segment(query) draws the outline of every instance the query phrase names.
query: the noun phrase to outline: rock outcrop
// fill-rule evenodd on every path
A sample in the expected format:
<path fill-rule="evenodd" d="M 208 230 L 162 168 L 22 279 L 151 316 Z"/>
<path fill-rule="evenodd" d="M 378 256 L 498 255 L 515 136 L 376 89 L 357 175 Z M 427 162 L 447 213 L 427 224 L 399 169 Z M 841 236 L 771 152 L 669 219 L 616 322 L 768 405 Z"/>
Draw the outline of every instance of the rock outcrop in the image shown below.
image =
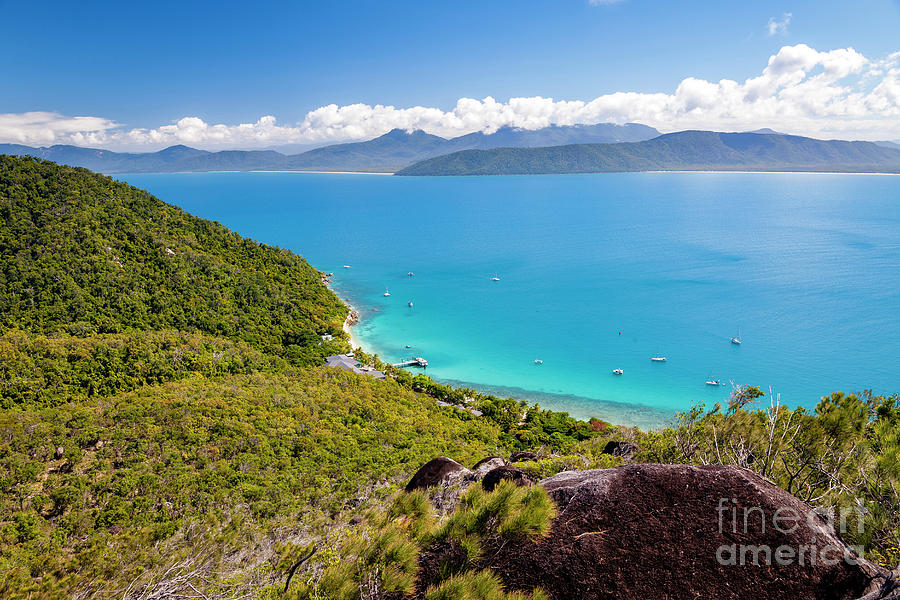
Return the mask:
<path fill-rule="evenodd" d="M 562 473 L 539 482 L 556 501 L 559 513 L 547 538 L 529 542 L 503 542 L 483 560 L 481 567 L 493 570 L 511 590 L 544 589 L 553 600 L 692 598 L 738 599 L 849 600 L 859 598 L 876 585 L 872 582 L 882 571 L 847 548 L 832 528 L 806 504 L 751 472 L 737 467 L 635 464 L 609 469 Z M 424 566 L 442 562 L 435 548 L 421 556 L 425 580 L 431 576 Z"/>

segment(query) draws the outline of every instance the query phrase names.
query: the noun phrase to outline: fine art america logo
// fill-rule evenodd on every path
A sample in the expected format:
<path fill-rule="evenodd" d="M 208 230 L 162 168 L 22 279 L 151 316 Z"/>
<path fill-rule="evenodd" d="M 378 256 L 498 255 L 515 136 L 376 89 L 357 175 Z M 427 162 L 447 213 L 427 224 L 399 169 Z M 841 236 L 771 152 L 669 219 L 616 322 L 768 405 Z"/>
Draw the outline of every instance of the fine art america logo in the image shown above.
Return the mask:
<path fill-rule="evenodd" d="M 837 565 L 842 561 L 855 566 L 864 556 L 863 546 L 848 546 L 839 539 L 836 533 L 845 534 L 855 528 L 858 533 L 863 533 L 865 509 L 859 506 L 818 508 L 803 513 L 792 506 L 785 506 L 772 510 L 757 506 L 740 506 L 736 498 L 721 498 L 716 509 L 718 520 L 718 531 L 724 538 L 744 541 L 721 545 L 716 552 L 716 560 L 723 566 L 746 565 L 769 566 L 776 565 L 787 566 L 796 564 L 800 566 Z M 771 540 L 779 540 L 784 543 L 770 544 Z"/>

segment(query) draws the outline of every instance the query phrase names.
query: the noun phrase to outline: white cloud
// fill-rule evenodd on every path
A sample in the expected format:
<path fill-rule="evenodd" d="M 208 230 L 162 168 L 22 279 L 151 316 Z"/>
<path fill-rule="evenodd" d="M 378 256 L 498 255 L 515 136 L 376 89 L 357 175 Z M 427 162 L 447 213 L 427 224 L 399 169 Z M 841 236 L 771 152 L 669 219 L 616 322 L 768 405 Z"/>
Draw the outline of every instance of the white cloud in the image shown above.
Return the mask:
<path fill-rule="evenodd" d="M 482 99 L 460 98 L 451 110 L 419 106 L 400 108 L 388 105 L 327 105 L 309 112 L 299 124 L 278 124 L 273 116 L 263 116 L 254 123 L 232 125 L 207 123 L 197 117 L 185 117 L 174 123 L 154 128 L 127 129 L 110 120 L 96 117 L 67 117 L 54 113 L 0 114 L 0 140 L 35 145 L 62 143 L 118 149 L 151 149 L 179 143 L 210 149 L 264 147 L 283 144 L 324 143 L 372 138 L 395 128 L 420 129 L 447 138 L 477 131 L 491 132 L 505 126 L 532 129 L 553 125 L 640 122 L 667 132 L 686 129 L 710 129 L 728 131 L 750 130 L 765 127 L 811 137 L 884 140 L 900 138 L 900 51 L 873 61 L 851 48 L 822 51 L 800 44 L 780 48 L 758 76 L 740 82 L 726 78 L 716 82 L 693 77 L 684 78 L 672 93 L 615 92 L 587 101 L 531 97 L 511 98 L 504 102 L 488 97 Z"/>
<path fill-rule="evenodd" d="M 111 120 L 95 117 L 69 117 L 51 112 L 28 112 L 15 114 L 0 114 L 0 141 L 31 145 L 45 145 L 64 141 L 81 145 L 91 145 L 106 139 L 105 133 L 120 126 Z"/>
<path fill-rule="evenodd" d="M 773 17 L 769 19 L 767 26 L 767 31 L 769 36 L 773 36 L 777 34 L 782 34 L 787 33 L 787 29 L 792 19 L 792 13 L 784 13 L 780 21 Z"/>

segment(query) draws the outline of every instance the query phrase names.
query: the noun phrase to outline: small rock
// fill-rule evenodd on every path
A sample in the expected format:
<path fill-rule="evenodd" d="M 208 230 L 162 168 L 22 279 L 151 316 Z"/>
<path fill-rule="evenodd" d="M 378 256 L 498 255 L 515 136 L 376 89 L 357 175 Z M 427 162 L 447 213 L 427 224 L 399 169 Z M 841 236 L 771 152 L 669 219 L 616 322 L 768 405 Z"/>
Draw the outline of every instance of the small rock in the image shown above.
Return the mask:
<path fill-rule="evenodd" d="M 603 453 L 623 458 L 623 459 L 628 460 L 632 459 L 634 455 L 640 451 L 640 447 L 631 442 L 621 441 L 609 441 L 604 448 Z"/>
<path fill-rule="evenodd" d="M 487 473 L 482 480 L 482 486 L 485 491 L 492 491 L 503 480 L 508 480 L 512 481 L 518 486 L 532 485 L 536 482 L 526 473 L 520 469 L 510 466 L 503 466 L 494 469 Z"/>
<path fill-rule="evenodd" d="M 57 447 L 55 452 L 55 456 L 58 460 L 59 459 L 63 458 L 64 454 L 64 448 L 62 447 Z"/>
<path fill-rule="evenodd" d="M 472 468 L 472 472 L 476 479 L 479 479 L 483 477 L 489 472 L 495 469 L 506 465 L 506 461 L 500 457 L 487 457 L 477 462 Z"/>
<path fill-rule="evenodd" d="M 405 488 L 407 492 L 439 485 L 451 485 L 458 479 L 463 479 L 471 475 L 471 471 L 455 461 L 445 457 L 438 457 L 433 459 L 421 467 L 412 478 Z"/>
<path fill-rule="evenodd" d="M 363 518 L 359 516 L 355 516 L 349 520 L 349 525 L 357 525 L 363 522 Z"/>
<path fill-rule="evenodd" d="M 510 462 L 528 462 L 540 460 L 546 457 L 532 452 L 526 451 L 518 451 L 512 453 L 510 457 Z"/>

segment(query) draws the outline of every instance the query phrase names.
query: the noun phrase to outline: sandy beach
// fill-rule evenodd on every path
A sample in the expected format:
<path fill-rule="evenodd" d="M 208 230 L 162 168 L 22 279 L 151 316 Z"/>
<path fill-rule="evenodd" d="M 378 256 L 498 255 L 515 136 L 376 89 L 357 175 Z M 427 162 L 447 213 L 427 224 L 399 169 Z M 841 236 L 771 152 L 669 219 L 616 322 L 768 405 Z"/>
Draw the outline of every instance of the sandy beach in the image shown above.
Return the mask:
<path fill-rule="evenodd" d="M 351 349 L 355 350 L 361 348 L 361 345 L 358 339 L 354 336 L 352 327 L 359 322 L 359 313 L 345 301 L 343 302 L 348 309 L 348 315 L 343 323 L 342 328 L 347 334 L 350 340 Z"/>

